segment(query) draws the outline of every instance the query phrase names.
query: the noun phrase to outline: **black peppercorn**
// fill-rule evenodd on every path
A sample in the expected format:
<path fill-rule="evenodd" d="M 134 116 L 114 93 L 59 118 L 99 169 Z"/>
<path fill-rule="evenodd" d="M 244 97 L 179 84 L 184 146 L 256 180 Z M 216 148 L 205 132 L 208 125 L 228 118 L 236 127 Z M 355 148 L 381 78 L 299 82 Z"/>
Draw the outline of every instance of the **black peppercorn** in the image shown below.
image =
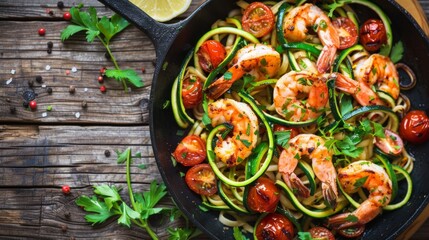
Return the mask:
<path fill-rule="evenodd" d="M 26 108 L 30 107 L 29 106 L 29 103 L 26 101 L 23 102 L 23 107 Z"/>
<path fill-rule="evenodd" d="M 47 49 L 47 53 L 50 54 L 52 53 L 52 49 L 48 48 L 50 49 Z"/>
<path fill-rule="evenodd" d="M 10 109 L 10 113 L 14 114 L 15 112 L 16 114 L 16 108 L 13 106 L 11 106 Z"/>
<path fill-rule="evenodd" d="M 34 85 L 34 81 L 32 80 L 28 80 L 28 85 L 31 89 Z"/>
<path fill-rule="evenodd" d="M 47 47 L 49 48 L 53 48 L 53 43 L 54 42 L 50 41 L 48 42 L 47 43 Z"/>
<path fill-rule="evenodd" d="M 87 108 L 87 102 L 84 100 L 82 103 L 82 108 Z"/>
<path fill-rule="evenodd" d="M 104 154 L 105 154 L 106 157 L 110 157 L 111 154 L 109 150 L 105 150 Z"/>
<path fill-rule="evenodd" d="M 39 83 L 41 83 L 43 79 L 42 76 L 38 75 L 39 76 L 36 76 L 35 80 Z"/>
<path fill-rule="evenodd" d="M 57 6 L 59 9 L 63 9 L 64 8 L 64 4 L 63 1 L 59 1 L 57 2 Z"/>
<path fill-rule="evenodd" d="M 52 89 L 53 88 L 49 87 L 48 86 L 47 91 L 50 95 L 52 93 Z"/>

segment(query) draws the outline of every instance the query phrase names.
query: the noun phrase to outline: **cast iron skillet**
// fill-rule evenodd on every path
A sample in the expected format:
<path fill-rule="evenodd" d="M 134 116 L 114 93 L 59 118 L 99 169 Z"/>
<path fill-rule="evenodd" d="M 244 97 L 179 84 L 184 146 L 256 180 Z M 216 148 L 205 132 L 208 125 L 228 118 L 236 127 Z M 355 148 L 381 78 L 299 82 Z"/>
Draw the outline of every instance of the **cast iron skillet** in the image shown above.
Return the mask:
<path fill-rule="evenodd" d="M 224 227 L 218 220 L 218 212 L 202 212 L 198 207 L 201 201 L 199 196 L 190 191 L 180 174 L 188 170 L 180 166 L 172 167 L 171 154 L 182 137 L 177 134 L 179 128 L 175 122 L 170 108 L 164 109 L 163 104 L 170 99 L 170 90 L 173 82 L 180 69 L 181 64 L 186 54 L 195 44 L 202 35 L 210 29 L 210 25 L 216 20 L 225 18 L 230 10 L 235 7 L 235 0 L 209 0 L 197 9 L 193 14 L 183 21 L 169 25 L 158 23 L 132 4 L 126 0 L 99 0 L 123 16 L 148 35 L 156 47 L 157 61 L 152 85 L 150 101 L 150 127 L 152 144 L 158 167 L 169 192 L 179 207 L 193 222 L 197 226 L 212 238 L 217 239 L 233 239 L 231 230 Z M 401 40 L 404 44 L 405 52 L 402 61 L 412 68 L 416 74 L 418 80 L 417 87 L 409 91 L 403 91 L 411 100 L 413 109 L 429 110 L 429 40 L 419 26 L 407 12 L 393 0 L 377 0 L 376 2 L 391 19 L 394 33 L 394 42 Z M 408 204 L 400 209 L 392 212 L 385 212 L 367 225 L 367 229 L 362 239 L 374 239 L 382 237 L 386 239 L 394 239 L 410 225 L 426 206 L 429 200 L 429 143 L 417 146 L 406 145 L 407 149 L 416 157 L 414 170 L 411 175 L 414 183 L 412 196 Z M 357 11 L 362 21 L 375 15 L 365 7 L 352 5 Z"/>

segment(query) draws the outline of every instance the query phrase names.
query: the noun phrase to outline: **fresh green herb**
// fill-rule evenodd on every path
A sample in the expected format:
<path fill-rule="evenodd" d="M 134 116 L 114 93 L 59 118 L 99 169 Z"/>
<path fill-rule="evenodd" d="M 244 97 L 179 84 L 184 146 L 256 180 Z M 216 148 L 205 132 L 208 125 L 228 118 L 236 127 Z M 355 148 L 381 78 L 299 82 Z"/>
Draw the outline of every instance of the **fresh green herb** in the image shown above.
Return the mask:
<path fill-rule="evenodd" d="M 234 227 L 233 230 L 233 236 L 235 240 L 248 240 L 248 238 L 241 232 L 239 227 Z"/>
<path fill-rule="evenodd" d="M 275 140 L 277 145 L 279 145 L 283 147 L 287 147 L 286 146 L 290 138 L 291 132 L 290 130 L 287 130 L 283 131 L 275 131 L 274 134 Z"/>
<path fill-rule="evenodd" d="M 313 240 L 313 239 L 310 233 L 308 232 L 298 232 L 298 238 L 301 240 Z"/>
<path fill-rule="evenodd" d="M 298 83 L 305 86 L 310 86 L 312 85 L 311 81 L 310 81 L 306 78 L 302 77 L 298 79 Z"/>
<path fill-rule="evenodd" d="M 137 166 L 138 168 L 143 170 L 148 168 L 146 164 L 140 164 Z"/>
<path fill-rule="evenodd" d="M 373 122 L 374 132 L 374 136 L 380 137 L 381 138 L 385 138 L 384 130 L 383 126 L 379 123 L 375 122 Z"/>
<path fill-rule="evenodd" d="M 226 72 L 225 72 L 223 76 L 225 80 L 231 80 L 232 78 L 232 73 L 228 71 Z"/>
<path fill-rule="evenodd" d="M 319 27 L 323 30 L 325 30 L 327 28 L 327 24 L 325 20 L 321 20 L 319 24 Z"/>
<path fill-rule="evenodd" d="M 240 136 L 241 135 L 237 135 L 236 139 L 242 142 L 244 146 L 245 145 L 248 149 L 251 145 L 251 142 L 245 139 L 241 139 Z"/>
<path fill-rule="evenodd" d="M 166 100 L 163 104 L 163 109 L 167 109 L 165 108 L 169 107 L 170 103 L 170 100 Z"/>
<path fill-rule="evenodd" d="M 345 219 L 346 221 L 351 222 L 358 222 L 358 218 L 354 215 L 353 214 L 349 214 Z"/>
<path fill-rule="evenodd" d="M 342 95 L 341 100 L 341 114 L 343 115 L 347 113 L 352 111 L 353 109 L 353 103 L 352 105 L 353 100 L 351 96 L 347 95 Z"/>
<path fill-rule="evenodd" d="M 393 45 L 390 55 L 390 58 L 393 63 L 396 63 L 401 60 L 403 56 L 404 48 L 402 41 L 400 41 Z"/>
<path fill-rule="evenodd" d="M 97 37 L 106 49 L 115 67 L 115 70 L 106 69 L 106 76 L 114 78 L 117 80 L 122 82 L 125 91 L 128 91 L 127 81 L 136 87 L 142 87 L 143 83 L 141 79 L 134 70 L 129 69 L 121 70 L 110 48 L 110 43 L 112 38 L 129 26 L 129 23 L 119 15 L 115 13 L 110 19 L 105 16 L 99 18 L 96 9 L 93 7 L 89 7 L 87 12 L 80 9 L 84 6 L 81 4 L 76 7 L 71 7 L 70 12 L 72 17 L 71 24 L 66 27 L 61 33 L 61 39 L 63 42 L 78 32 L 85 31 L 86 33 L 86 38 L 87 42 L 92 43 Z"/>
<path fill-rule="evenodd" d="M 368 176 L 366 176 L 361 178 L 360 178 L 356 180 L 356 182 L 352 185 L 356 188 L 359 188 L 363 186 L 367 180 L 368 178 Z"/>
<path fill-rule="evenodd" d="M 132 155 L 130 147 L 122 152 L 116 150 L 118 163 L 126 163 L 126 178 L 130 204 L 129 206 L 122 198 L 120 194 L 121 189 L 111 186 L 105 184 L 94 187 L 94 196 L 90 197 L 84 195 L 77 198 L 76 204 L 82 207 L 85 211 L 89 212 L 85 217 L 86 221 L 93 225 L 101 223 L 112 217 L 117 217 L 118 224 L 129 227 L 133 224 L 141 228 L 145 229 L 152 239 L 158 239 L 155 233 L 148 224 L 148 220 L 150 216 L 164 212 L 170 212 L 175 215 L 175 210 L 165 208 L 155 207 L 167 193 L 166 187 L 163 183 L 159 184 L 154 180 L 150 185 L 150 190 L 143 192 L 134 192 L 131 183 L 131 170 L 132 158 L 141 157 L 140 153 Z M 184 229 L 169 230 L 172 236 L 168 239 L 188 239 L 195 231 L 190 228 Z"/>

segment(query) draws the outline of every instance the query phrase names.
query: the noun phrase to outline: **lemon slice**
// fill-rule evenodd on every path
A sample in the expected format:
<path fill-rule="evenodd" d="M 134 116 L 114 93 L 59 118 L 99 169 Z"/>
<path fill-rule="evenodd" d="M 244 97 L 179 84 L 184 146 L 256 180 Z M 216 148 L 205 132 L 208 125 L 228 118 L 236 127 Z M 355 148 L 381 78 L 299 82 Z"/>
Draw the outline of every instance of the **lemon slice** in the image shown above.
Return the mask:
<path fill-rule="evenodd" d="M 170 20 L 186 11 L 190 5 L 192 0 L 130 0 L 132 3 L 141 9 L 155 20 L 160 22 L 164 22 Z"/>

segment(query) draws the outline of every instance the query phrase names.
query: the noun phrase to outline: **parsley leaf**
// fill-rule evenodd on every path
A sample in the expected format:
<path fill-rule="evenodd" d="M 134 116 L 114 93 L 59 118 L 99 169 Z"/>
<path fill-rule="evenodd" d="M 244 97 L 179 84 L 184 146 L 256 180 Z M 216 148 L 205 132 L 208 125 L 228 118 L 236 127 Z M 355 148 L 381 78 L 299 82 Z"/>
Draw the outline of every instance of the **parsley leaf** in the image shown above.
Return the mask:
<path fill-rule="evenodd" d="M 98 199 L 95 195 L 91 198 L 88 197 L 83 195 L 76 200 L 76 204 L 81 207 L 83 207 L 85 211 L 96 213 L 97 214 L 89 214 L 85 216 L 86 221 L 92 223 L 92 225 L 96 224 L 97 223 L 101 223 L 108 219 L 110 217 L 114 215 L 108 208 L 104 202 L 98 200 Z"/>
<path fill-rule="evenodd" d="M 138 193 L 134 195 L 136 202 L 137 211 L 142 215 L 142 218 L 146 219 L 151 215 L 158 213 L 162 211 L 162 208 L 155 208 L 154 206 L 167 194 L 166 190 L 166 186 L 162 183 L 158 185 L 155 181 L 151 183 L 149 191 L 141 193 Z"/>
<path fill-rule="evenodd" d="M 239 227 L 234 227 L 233 230 L 233 236 L 235 240 L 248 240 L 248 238 L 241 232 Z"/>
<path fill-rule="evenodd" d="M 396 63 L 402 59 L 403 55 L 404 49 L 402 41 L 400 41 L 393 45 L 390 55 L 390 58 L 393 63 Z"/>
<path fill-rule="evenodd" d="M 277 145 L 284 147 L 286 146 L 290 138 L 291 134 L 291 130 L 287 130 L 283 131 L 275 131 L 274 134 L 275 140 Z"/>
<path fill-rule="evenodd" d="M 138 219 L 140 216 L 140 214 L 132 209 L 126 204 L 123 201 L 120 208 L 122 213 L 120 217 L 118 219 L 118 223 L 121 224 L 126 225 L 124 226 L 130 227 L 131 221 L 131 219 Z"/>
<path fill-rule="evenodd" d="M 353 214 L 349 214 L 345 219 L 346 221 L 351 222 L 358 222 L 358 218 L 354 215 Z"/>
<path fill-rule="evenodd" d="M 313 240 L 313 238 L 312 238 L 310 233 L 308 232 L 298 232 L 298 238 L 301 240 Z"/>
<path fill-rule="evenodd" d="M 123 69 L 125 70 L 117 69 L 108 69 L 105 71 L 105 75 L 108 77 L 114 78 L 119 81 L 126 80 L 130 83 L 136 87 L 142 87 L 143 85 L 142 79 L 138 75 L 134 70 L 130 69 Z"/>
<path fill-rule="evenodd" d="M 356 182 L 352 185 L 356 188 L 359 188 L 363 186 L 368 178 L 368 176 L 367 176 L 360 178 L 356 180 Z"/>
<path fill-rule="evenodd" d="M 121 201 L 121 198 L 119 194 L 118 189 L 114 186 L 110 186 L 103 184 L 105 185 L 95 186 L 94 193 L 98 195 L 103 197 L 107 207 L 110 211 L 115 202 Z"/>

